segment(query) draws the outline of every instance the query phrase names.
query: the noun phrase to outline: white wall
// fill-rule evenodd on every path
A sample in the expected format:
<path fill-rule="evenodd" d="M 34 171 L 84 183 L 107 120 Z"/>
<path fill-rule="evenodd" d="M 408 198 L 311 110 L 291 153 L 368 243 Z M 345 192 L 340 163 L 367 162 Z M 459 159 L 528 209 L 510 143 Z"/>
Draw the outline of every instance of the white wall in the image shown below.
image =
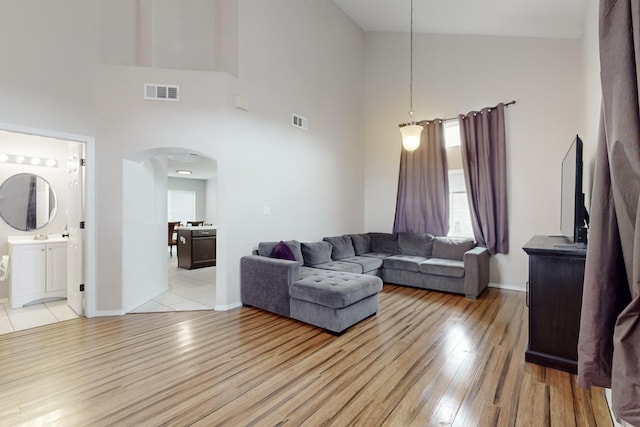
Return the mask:
<path fill-rule="evenodd" d="M 167 223 L 166 219 L 167 203 L 167 166 L 152 157 L 139 162 L 125 159 L 123 163 L 123 195 L 122 260 L 123 270 L 122 274 L 123 304 L 124 311 L 128 312 L 143 304 L 168 289 L 168 271 L 166 267 L 167 253 Z"/>
<path fill-rule="evenodd" d="M 0 4 L 0 40 L 11 41 L 0 44 L 0 55 L 2 62 L 0 69 L 0 118 L 3 123 L 22 125 L 80 135 L 92 135 L 94 131 L 93 88 L 93 67 L 95 55 L 95 14 L 94 3 L 83 0 L 62 0 L 54 2 L 43 2 L 39 0 L 7 0 Z"/>
<path fill-rule="evenodd" d="M 179 151 L 186 149 L 220 160 L 219 165 L 223 164 L 225 157 L 225 107 L 229 98 L 228 90 L 229 78 L 222 73 L 112 66 L 98 66 L 97 81 L 97 96 L 101 100 L 98 111 L 100 119 L 96 140 L 97 192 L 101 205 L 110 206 L 110 212 L 123 212 L 123 186 L 130 184 L 123 175 L 123 158 L 135 159 L 139 154 L 152 150 L 174 148 Z M 98 245 L 98 285 L 96 290 L 97 312 L 110 312 L 122 309 L 122 276 L 128 260 L 121 257 L 123 244 L 122 235 L 114 230 L 121 230 L 124 222 L 129 220 L 121 215 L 107 213 L 101 210 L 97 214 L 97 232 L 100 237 Z M 180 84 L 181 88 L 181 101 L 177 102 L 144 101 L 141 90 L 144 82 L 149 80 Z M 223 262 L 217 269 L 219 283 L 227 283 L 225 266 Z M 218 244 L 221 259 L 225 260 L 224 245 L 226 236 L 220 235 Z M 166 220 L 166 180 L 164 194 L 163 225 Z M 166 233 L 164 224 L 161 233 L 163 240 Z M 166 248 L 163 256 L 166 262 Z"/>
<path fill-rule="evenodd" d="M 171 0 L 110 0 L 97 3 L 97 13 L 99 17 L 98 48 L 98 61 L 104 64 L 132 66 L 136 65 L 152 67 L 212 71 L 223 71 L 237 76 L 238 69 L 237 0 L 182 0 L 178 2 Z"/>
<path fill-rule="evenodd" d="M 207 215 L 207 194 L 206 187 L 208 182 L 207 180 L 183 178 L 172 177 L 168 177 L 167 188 L 169 190 L 191 191 L 196 193 L 196 215 L 195 220 L 204 220 Z"/>
<path fill-rule="evenodd" d="M 491 283 L 523 290 L 527 279 L 528 264 L 526 255 L 521 248 L 534 234 L 559 234 L 560 214 L 560 167 L 562 158 L 579 129 L 581 115 L 580 40 L 473 36 L 453 36 L 416 34 L 414 38 L 414 107 L 417 119 L 447 118 L 505 101 L 516 100 L 517 104 L 508 108 L 506 115 L 510 254 L 494 256 L 491 260 Z M 366 37 L 365 88 L 366 154 L 365 225 L 368 231 L 392 231 L 401 143 L 397 124 L 408 120 L 409 100 L 409 40 L 407 34 L 383 33 L 368 33 Z"/>
<path fill-rule="evenodd" d="M 97 237 L 94 298 L 96 314 L 116 314 L 123 311 L 123 241 L 123 160 L 146 150 L 165 147 L 194 150 L 218 161 L 218 255 L 223 262 L 217 265 L 218 302 L 223 309 L 239 304 L 239 260 L 261 240 L 286 238 L 319 239 L 323 235 L 362 230 L 364 177 L 361 121 L 364 34 L 334 3 L 288 0 L 231 2 L 218 0 L 228 16 L 238 13 L 237 25 L 229 24 L 228 29 L 237 30 L 239 80 L 222 73 L 125 66 L 135 52 L 122 38 L 113 38 L 115 46 L 109 46 L 110 37 L 101 37 L 103 2 L 60 0 L 55 5 L 33 0 L 13 1 L 0 6 L 0 38 L 13 41 L 0 46 L 4 66 L 0 68 L 0 115 L 6 123 L 95 138 L 95 163 L 87 166 L 95 172 L 94 197 L 99 206 L 93 226 Z M 163 103 L 142 100 L 142 87 L 145 82 L 177 83 L 181 88 L 180 103 Z M 289 126 L 292 111 L 308 116 L 310 129 L 305 132 Z M 98 65 L 98 52 L 103 48 L 125 65 Z M 251 107 L 247 113 L 232 108 L 234 94 L 247 96 Z M 113 8 L 130 7 L 124 2 L 113 2 Z M 264 205 L 271 208 L 271 215 L 262 215 Z M 129 15 L 124 18 L 125 23 L 137 22 Z M 233 33 L 225 41 L 233 46 Z M 224 66 L 233 68 L 233 60 Z"/>
<path fill-rule="evenodd" d="M 234 189 L 228 189 L 220 176 L 219 189 L 230 192 L 230 203 L 240 212 L 246 212 L 244 225 L 247 238 L 242 245 L 256 245 L 261 240 L 291 238 L 306 241 L 319 240 L 322 236 L 362 231 L 364 174 L 362 122 L 364 33 L 331 1 L 310 1 L 284 0 L 268 2 L 254 0 L 240 2 L 240 68 L 239 92 L 249 98 L 251 111 L 235 113 L 230 124 L 229 158 L 238 159 L 237 166 L 230 171 Z M 309 131 L 291 127 L 291 116 L 294 112 L 308 118 Z M 262 215 L 263 207 L 271 207 L 271 215 Z M 219 199 L 220 209 L 225 200 Z"/>
<path fill-rule="evenodd" d="M 215 159 L 218 165 L 218 244 L 217 295 L 218 308 L 228 308 L 239 304 L 239 260 L 262 240 L 296 238 L 302 240 L 318 240 L 324 235 L 363 229 L 362 214 L 364 174 L 360 131 L 364 40 L 362 32 L 331 2 L 301 3 L 293 1 L 261 2 L 242 2 L 239 12 L 241 28 L 250 29 L 240 33 L 240 81 L 219 73 L 108 66 L 98 66 L 96 85 L 100 102 L 97 115 L 100 119 L 96 138 L 97 188 L 101 202 L 117 211 L 122 209 L 122 159 L 141 151 L 162 147 L 186 148 Z M 122 236 L 111 231 L 122 229 L 123 218 L 100 214 L 97 223 L 100 236 L 97 297 L 98 311 L 108 312 L 122 307 L 121 278 L 123 268 L 121 256 Z M 181 102 L 173 103 L 144 101 L 141 96 L 142 84 L 150 80 L 181 85 Z M 304 132 L 289 125 L 293 111 L 309 117 L 309 130 Z M 250 100 L 250 112 L 231 109 L 233 97 L 238 92 Z M 271 215 L 262 215 L 264 206 L 271 207 Z M 300 31 L 301 37 L 292 39 L 290 31 Z M 298 15 L 296 20 L 288 19 L 294 13 Z"/>
<path fill-rule="evenodd" d="M 593 179 L 595 147 L 597 143 L 600 120 L 600 110 L 602 99 L 602 94 L 600 76 L 598 11 L 598 2 L 590 0 L 586 12 L 581 49 L 582 91 L 583 96 L 581 104 L 582 108 L 581 136 L 584 143 L 583 164 L 584 164 L 583 187 L 586 197 L 586 204 L 589 209 Z"/>
<path fill-rule="evenodd" d="M 218 199 L 218 195 L 217 176 L 206 180 L 205 191 L 205 197 L 206 201 L 205 210 L 205 223 L 208 224 L 217 225 Z"/>

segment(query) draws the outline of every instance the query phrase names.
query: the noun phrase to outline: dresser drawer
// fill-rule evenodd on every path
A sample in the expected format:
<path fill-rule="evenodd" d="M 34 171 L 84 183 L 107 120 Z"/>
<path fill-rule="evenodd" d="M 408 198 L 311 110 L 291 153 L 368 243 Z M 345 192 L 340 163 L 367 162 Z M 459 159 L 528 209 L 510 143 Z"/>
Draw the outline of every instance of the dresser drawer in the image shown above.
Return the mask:
<path fill-rule="evenodd" d="M 194 238 L 201 237 L 205 237 L 216 236 L 216 230 L 192 230 L 190 235 Z"/>

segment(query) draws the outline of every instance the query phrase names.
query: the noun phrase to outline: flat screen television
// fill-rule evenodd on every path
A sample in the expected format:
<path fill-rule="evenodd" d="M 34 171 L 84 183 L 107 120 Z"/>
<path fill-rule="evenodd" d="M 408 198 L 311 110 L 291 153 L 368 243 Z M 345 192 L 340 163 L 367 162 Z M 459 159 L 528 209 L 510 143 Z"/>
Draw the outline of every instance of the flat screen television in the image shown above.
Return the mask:
<path fill-rule="evenodd" d="M 583 142 L 577 134 L 567 152 L 562 162 L 561 203 L 561 232 L 568 239 L 570 243 L 582 244 L 586 245 L 587 241 L 587 233 L 589 222 L 589 216 L 584 201 L 584 195 L 582 187 L 583 167 Z"/>

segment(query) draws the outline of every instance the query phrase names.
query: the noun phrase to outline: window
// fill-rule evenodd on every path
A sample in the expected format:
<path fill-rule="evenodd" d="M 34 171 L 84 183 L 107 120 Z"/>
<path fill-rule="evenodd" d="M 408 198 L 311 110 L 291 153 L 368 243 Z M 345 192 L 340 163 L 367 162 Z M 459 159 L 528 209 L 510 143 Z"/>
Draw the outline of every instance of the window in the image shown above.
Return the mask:
<path fill-rule="evenodd" d="M 473 238 L 473 233 L 467 196 L 467 192 L 462 165 L 460 133 L 458 119 L 444 122 L 444 128 L 445 144 L 447 148 L 447 156 L 448 164 L 450 168 L 448 172 L 449 186 L 449 193 L 450 211 L 449 215 L 450 227 L 448 234 L 451 237 L 469 237 Z"/>
<path fill-rule="evenodd" d="M 460 137 L 460 130 L 459 126 L 458 119 L 451 120 L 444 121 L 444 132 L 445 144 L 446 148 L 457 147 L 461 146 Z"/>
<path fill-rule="evenodd" d="M 473 233 L 465 183 L 462 169 L 449 170 L 449 190 L 450 212 L 450 228 L 448 236 L 455 237 L 473 237 Z"/>
<path fill-rule="evenodd" d="M 168 221 L 171 222 L 179 221 L 183 222 L 190 221 L 195 221 L 196 211 L 196 191 L 168 190 Z"/>

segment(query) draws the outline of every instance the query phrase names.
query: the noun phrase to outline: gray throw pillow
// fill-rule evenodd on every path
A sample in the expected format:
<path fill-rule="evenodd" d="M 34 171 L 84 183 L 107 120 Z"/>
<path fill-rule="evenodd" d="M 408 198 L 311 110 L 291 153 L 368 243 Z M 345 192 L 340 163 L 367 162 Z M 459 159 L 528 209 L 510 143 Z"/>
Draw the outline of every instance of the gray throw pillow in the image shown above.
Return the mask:
<path fill-rule="evenodd" d="M 436 237 L 433 244 L 432 258 L 440 258 L 463 261 L 464 253 L 471 249 L 473 249 L 476 245 L 473 239 L 460 239 L 444 237 Z"/>
<path fill-rule="evenodd" d="M 369 234 L 352 234 L 348 236 L 351 238 L 354 250 L 356 256 L 367 253 L 371 252 L 371 240 Z"/>
<path fill-rule="evenodd" d="M 380 253 L 397 254 L 399 253 L 398 244 L 398 235 L 394 233 L 369 233 L 371 240 L 371 248 L 372 252 Z"/>
<path fill-rule="evenodd" d="M 301 245 L 299 241 L 295 240 L 291 240 L 287 241 L 284 241 L 291 250 L 294 255 L 296 261 L 301 265 L 303 265 L 304 259 L 301 250 Z M 280 242 L 260 242 L 258 245 L 258 255 L 267 257 L 271 257 L 275 248 Z"/>
<path fill-rule="evenodd" d="M 433 245 L 434 237 L 431 233 L 398 233 L 398 245 L 400 254 L 418 256 L 427 257 L 427 258 L 431 257 Z"/>
<path fill-rule="evenodd" d="M 329 242 L 332 246 L 332 252 L 331 257 L 333 260 L 337 260 L 349 257 L 355 256 L 355 251 L 353 246 L 351 237 L 347 235 L 342 236 L 328 237 L 324 237 L 323 241 Z"/>
<path fill-rule="evenodd" d="M 325 241 L 321 241 L 323 242 L 301 243 L 301 249 L 304 261 L 304 266 L 312 266 L 320 264 L 327 263 L 332 261 L 331 257 L 332 247 L 330 243 Z"/>

